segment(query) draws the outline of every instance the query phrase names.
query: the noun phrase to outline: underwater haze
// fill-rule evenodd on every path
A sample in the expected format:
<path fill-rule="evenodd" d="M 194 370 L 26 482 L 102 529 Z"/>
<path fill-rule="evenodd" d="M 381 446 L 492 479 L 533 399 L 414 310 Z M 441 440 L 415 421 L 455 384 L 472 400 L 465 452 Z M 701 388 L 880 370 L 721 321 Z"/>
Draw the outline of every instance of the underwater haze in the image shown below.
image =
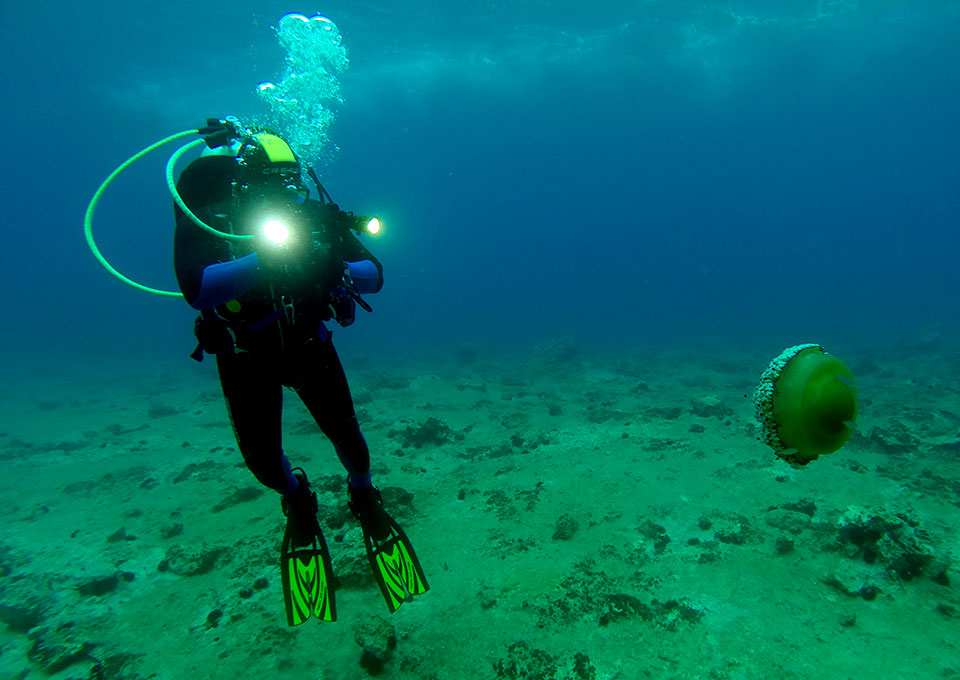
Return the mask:
<path fill-rule="evenodd" d="M 889 339 L 939 324 L 956 325 L 958 179 L 958 3 L 802 0 L 787 2 L 623 2 L 329 3 L 318 9 L 338 23 L 349 55 L 327 157 L 320 175 L 336 201 L 349 210 L 385 215 L 388 230 L 374 247 L 385 267 L 386 285 L 374 308 L 349 334 L 351 344 L 433 351 L 466 340 L 507 352 L 556 335 L 571 335 L 589 346 L 668 345 L 800 336 Z M 132 353 L 181 355 L 190 344 L 191 312 L 177 301 L 150 298 L 118 285 L 86 254 L 78 223 L 90 195 L 110 170 L 137 150 L 168 134 L 202 124 L 206 117 L 263 114 L 255 85 L 279 77 L 285 56 L 271 28 L 286 11 L 315 11 L 277 3 L 152 3 L 149 13 L 103 2 L 37 10 L 7 4 L 3 11 L 6 90 L 16 98 L 3 112 L 6 128 L 28 145 L 4 171 L 10 229 L 4 278 L 13 294 L 2 342 L 8 353 L 63 348 L 113 353 L 118 343 Z M 119 270 L 151 286 L 175 288 L 170 255 L 171 219 L 162 166 L 172 146 L 141 163 L 106 194 L 94 229 L 102 250 Z"/>
<path fill-rule="evenodd" d="M 261 2 L 3 3 L 0 14 L 6 160 L 0 166 L 7 226 L 0 278 L 8 299 L 0 333 L 0 458 L 8 467 L 0 497 L 11 513 L 0 546 L 0 676 L 70 678 L 355 677 L 604 680 L 615 678 L 960 678 L 960 541 L 960 313 L 960 0 L 532 0 Z M 275 557 L 283 527 L 279 504 L 243 466 L 222 402 L 213 359 L 192 362 L 194 311 L 184 301 L 135 291 L 100 267 L 84 240 L 83 215 L 99 184 L 123 161 L 158 139 L 230 115 L 266 121 L 272 113 L 257 84 L 281 80 L 290 56 L 277 37 L 278 20 L 288 12 L 319 13 L 337 23 L 347 54 L 323 147 L 307 154 L 332 197 L 344 210 L 383 216 L 384 231 L 363 241 L 383 264 L 384 286 L 350 328 L 333 330 L 372 453 L 375 482 L 390 492 L 431 582 L 431 591 L 388 616 L 368 576 L 347 515 L 326 527 L 342 582 L 340 622 L 286 628 Z M 817 343 L 846 360 L 859 379 L 862 419 L 847 448 L 797 470 L 762 447 L 749 396 L 772 356 L 799 343 Z M 148 286 L 177 291 L 173 267 L 173 207 L 163 174 L 173 143 L 136 163 L 105 190 L 92 224 L 98 247 L 118 271 Z M 286 410 L 285 452 L 319 479 L 321 506 L 342 507 L 342 472 L 334 453 L 302 411 Z"/>

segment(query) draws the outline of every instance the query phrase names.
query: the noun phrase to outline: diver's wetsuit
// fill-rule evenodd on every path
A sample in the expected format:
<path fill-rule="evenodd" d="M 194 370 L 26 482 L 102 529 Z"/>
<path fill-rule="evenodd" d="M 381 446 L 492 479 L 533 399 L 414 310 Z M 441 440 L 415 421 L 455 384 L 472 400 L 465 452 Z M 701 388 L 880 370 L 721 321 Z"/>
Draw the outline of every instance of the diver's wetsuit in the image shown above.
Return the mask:
<path fill-rule="evenodd" d="M 369 451 L 359 429 L 348 384 L 324 321 L 331 319 L 330 303 L 339 304 L 330 294 L 340 283 L 345 262 L 359 293 L 375 293 L 382 287 L 382 266 L 355 237 L 344 229 L 329 233 L 330 252 L 325 264 L 316 264 L 294 280 L 278 281 L 265 276 L 251 241 L 227 241 L 197 227 L 177 207 L 174 260 L 179 285 L 188 303 L 203 312 L 197 326 L 206 337 L 205 349 L 210 350 L 211 332 L 218 339 L 214 344 L 221 383 L 239 448 L 247 465 L 261 483 L 286 495 L 298 486 L 281 446 L 281 407 L 283 386 L 295 389 L 325 435 L 330 439 L 347 471 L 351 488 L 370 486 Z M 181 174 L 177 187 L 185 203 L 201 220 L 219 230 L 231 230 L 224 216 L 232 206 L 230 181 L 236 178 L 236 162 L 232 157 L 212 156 L 195 159 Z M 304 209 L 317 217 L 317 229 L 330 205 L 308 200 Z M 281 295 L 293 305 L 285 310 L 277 301 Z M 347 310 L 345 324 L 352 320 L 352 309 Z"/>

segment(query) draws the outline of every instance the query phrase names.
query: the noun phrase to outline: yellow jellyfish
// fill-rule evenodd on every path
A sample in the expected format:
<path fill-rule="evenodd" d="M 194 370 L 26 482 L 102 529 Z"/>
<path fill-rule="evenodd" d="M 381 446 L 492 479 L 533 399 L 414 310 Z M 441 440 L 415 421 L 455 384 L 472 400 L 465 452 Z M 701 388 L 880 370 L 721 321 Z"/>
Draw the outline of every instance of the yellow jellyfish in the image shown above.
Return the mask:
<path fill-rule="evenodd" d="M 754 395 L 757 416 L 762 426 L 764 440 L 778 456 L 795 467 L 802 467 L 820 456 L 836 452 L 847 442 L 853 431 L 858 413 L 858 397 L 853 373 L 846 363 L 827 352 L 818 344 L 804 344 L 788 348 L 775 358 L 764 372 Z"/>

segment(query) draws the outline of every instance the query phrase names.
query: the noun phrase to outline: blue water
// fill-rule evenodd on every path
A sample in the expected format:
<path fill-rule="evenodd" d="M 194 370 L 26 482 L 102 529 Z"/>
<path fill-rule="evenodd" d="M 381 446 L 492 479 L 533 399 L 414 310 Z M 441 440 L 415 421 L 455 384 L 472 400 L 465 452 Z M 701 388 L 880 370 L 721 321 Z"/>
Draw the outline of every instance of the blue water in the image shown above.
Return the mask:
<path fill-rule="evenodd" d="M 0 167 L 6 210 L 2 280 L 7 300 L 0 341 L 9 368 L 25 360 L 106 361 L 121 351 L 136 361 L 184 357 L 192 348 L 192 313 L 183 302 L 140 294 L 107 275 L 90 255 L 81 235 L 87 199 L 115 165 L 156 139 L 201 124 L 207 116 L 263 114 L 253 88 L 281 72 L 283 55 L 270 28 L 285 11 L 322 12 L 338 23 L 352 63 L 340 79 L 344 101 L 330 134 L 339 149 L 321 171 L 324 183 L 343 208 L 384 215 L 388 229 L 371 247 L 385 264 L 386 287 L 370 301 L 376 310 L 336 336 L 340 347 L 441 351 L 462 341 L 507 350 L 570 334 L 587 348 L 757 342 L 771 351 L 799 342 L 896 342 L 937 324 L 956 329 L 960 159 L 960 1 L 884 2 L 805 0 L 706 2 L 329 2 L 315 8 L 272 2 L 152 3 L 147 11 L 126 3 L 47 3 L 39 11 L 5 2 L 0 22 L 6 104 L 0 108 L 6 151 Z M 158 152 L 113 185 L 97 215 L 96 234 L 104 252 L 120 270 L 152 286 L 175 287 L 171 263 L 172 210 L 162 177 L 164 154 Z"/>

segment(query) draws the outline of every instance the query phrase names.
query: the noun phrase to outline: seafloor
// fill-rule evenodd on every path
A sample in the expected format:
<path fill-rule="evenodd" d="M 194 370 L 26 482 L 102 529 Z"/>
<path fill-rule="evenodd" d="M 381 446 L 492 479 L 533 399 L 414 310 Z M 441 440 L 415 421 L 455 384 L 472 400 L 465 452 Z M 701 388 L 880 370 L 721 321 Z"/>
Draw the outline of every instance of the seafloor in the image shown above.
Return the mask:
<path fill-rule="evenodd" d="M 291 392 L 285 401 L 286 452 L 314 478 L 337 573 L 339 622 L 285 626 L 277 555 L 284 522 L 276 495 L 261 489 L 239 460 L 210 361 L 177 369 L 76 374 L 51 374 L 3 385 L 0 490 L 5 519 L 0 554 L 0 677 L 65 679 L 304 678 L 473 678 L 601 680 L 612 678 L 812 679 L 960 678 L 960 521 L 960 357 L 937 339 L 894 347 L 837 349 L 857 373 L 861 402 L 860 428 L 846 448 L 803 469 L 790 469 L 758 441 L 750 395 L 767 361 L 778 352 L 638 351 L 605 359 L 588 356 L 561 338 L 513 361 L 465 346 L 437 360 L 373 367 L 355 358 L 346 362 L 383 497 L 417 547 L 432 590 L 390 616 L 368 572 L 357 527 L 345 509 L 344 476 L 335 455 Z"/>

